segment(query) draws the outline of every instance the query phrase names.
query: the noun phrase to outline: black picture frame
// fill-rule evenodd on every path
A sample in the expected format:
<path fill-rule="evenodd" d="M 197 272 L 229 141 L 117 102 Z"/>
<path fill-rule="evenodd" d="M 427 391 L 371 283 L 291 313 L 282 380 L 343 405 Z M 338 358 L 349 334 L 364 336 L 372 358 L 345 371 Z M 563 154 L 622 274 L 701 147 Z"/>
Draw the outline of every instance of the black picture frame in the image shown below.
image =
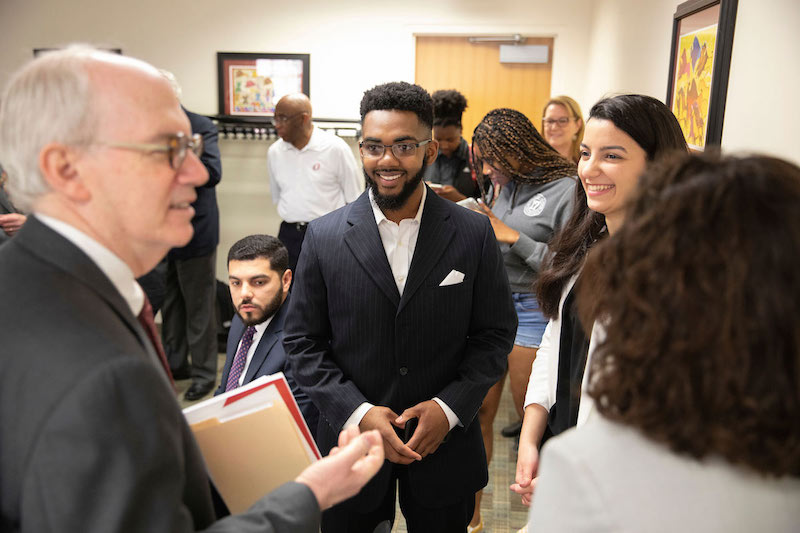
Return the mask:
<path fill-rule="evenodd" d="M 241 98 L 235 102 L 237 87 L 231 80 L 231 72 L 240 67 L 242 72 L 246 72 L 248 67 L 255 67 L 258 60 L 287 61 L 287 67 L 294 68 L 301 65 L 300 80 L 292 80 L 292 92 L 302 92 L 310 97 L 310 54 L 274 53 L 217 52 L 218 85 L 218 101 L 219 117 L 237 117 L 243 120 L 262 120 L 267 117 L 273 117 L 274 102 L 271 97 L 269 87 L 265 85 L 261 86 L 262 90 L 253 89 L 250 95 L 244 94 L 245 101 L 242 103 Z M 263 77 L 255 76 L 250 78 L 248 83 L 263 84 Z M 258 97 L 252 103 L 245 100 L 249 95 Z"/>
<path fill-rule="evenodd" d="M 673 19 L 672 35 L 666 104 L 679 119 L 690 147 L 694 150 L 701 151 L 708 147 L 721 145 L 725 109 L 738 0 L 690 0 L 677 6 Z M 693 114 L 689 112 L 683 113 L 687 108 L 685 104 L 689 102 L 677 87 L 682 76 L 677 74 L 680 58 L 678 53 L 681 37 L 693 32 L 681 32 L 683 24 L 706 19 L 710 17 L 716 18 L 716 35 L 714 47 L 710 88 L 708 99 L 707 114 L 702 124 L 704 135 L 703 142 L 698 144 L 699 132 L 695 133 L 691 126 Z M 691 70 L 695 65 L 695 60 L 693 56 Z M 702 113 L 694 113 L 695 119 Z M 718 6 L 718 17 L 714 15 Z M 695 120 L 694 125 L 700 124 Z"/>

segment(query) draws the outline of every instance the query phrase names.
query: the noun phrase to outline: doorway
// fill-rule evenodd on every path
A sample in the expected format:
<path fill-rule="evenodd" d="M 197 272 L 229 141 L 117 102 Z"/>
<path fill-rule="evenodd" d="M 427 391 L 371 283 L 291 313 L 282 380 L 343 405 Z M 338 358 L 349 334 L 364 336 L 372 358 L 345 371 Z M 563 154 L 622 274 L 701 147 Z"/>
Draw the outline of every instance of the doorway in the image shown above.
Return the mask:
<path fill-rule="evenodd" d="M 501 64 L 499 60 L 500 43 L 470 43 L 467 37 L 435 36 L 416 36 L 415 82 L 431 93 L 440 89 L 457 89 L 467 98 L 468 106 L 462 118 L 464 138 L 470 143 L 473 130 L 487 112 L 498 107 L 509 107 L 524 113 L 539 131 L 541 125 L 541 115 L 544 105 L 550 99 L 553 38 L 526 38 L 525 44 L 548 45 L 548 62 L 540 64 L 507 63 Z"/>

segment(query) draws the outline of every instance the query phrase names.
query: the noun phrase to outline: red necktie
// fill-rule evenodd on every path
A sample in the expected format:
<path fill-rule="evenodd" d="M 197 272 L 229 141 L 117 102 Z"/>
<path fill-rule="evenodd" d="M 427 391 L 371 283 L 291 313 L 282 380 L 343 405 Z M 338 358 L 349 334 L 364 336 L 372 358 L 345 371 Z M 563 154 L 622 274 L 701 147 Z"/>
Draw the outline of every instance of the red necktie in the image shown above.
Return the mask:
<path fill-rule="evenodd" d="M 147 334 L 155 350 L 158 355 L 166 373 L 174 388 L 174 382 L 166 357 L 163 347 L 158 334 L 154 320 L 152 306 L 146 294 L 144 294 L 144 304 L 142 309 L 137 318 Z"/>

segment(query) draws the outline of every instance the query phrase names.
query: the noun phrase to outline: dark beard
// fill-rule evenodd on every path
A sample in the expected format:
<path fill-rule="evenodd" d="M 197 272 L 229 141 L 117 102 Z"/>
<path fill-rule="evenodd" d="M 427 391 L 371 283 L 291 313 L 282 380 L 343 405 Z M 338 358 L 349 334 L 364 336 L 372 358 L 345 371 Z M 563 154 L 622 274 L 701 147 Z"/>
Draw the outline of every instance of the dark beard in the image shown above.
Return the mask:
<path fill-rule="evenodd" d="M 421 181 L 427 166 L 424 158 L 421 170 L 410 180 L 406 182 L 400 192 L 392 196 L 380 194 L 377 186 L 373 179 L 367 173 L 364 169 L 364 174 L 367 184 L 371 190 L 376 204 L 382 210 L 396 211 L 403 207 L 410 197 L 414 192 Z"/>
<path fill-rule="evenodd" d="M 283 302 L 283 287 L 281 287 L 279 291 L 277 291 L 273 299 L 262 308 L 263 313 L 260 317 L 254 316 L 249 318 L 236 310 L 245 326 L 254 326 L 264 322 L 275 314 L 281 306 Z M 250 301 L 244 301 L 239 305 L 249 304 L 252 302 Z"/>

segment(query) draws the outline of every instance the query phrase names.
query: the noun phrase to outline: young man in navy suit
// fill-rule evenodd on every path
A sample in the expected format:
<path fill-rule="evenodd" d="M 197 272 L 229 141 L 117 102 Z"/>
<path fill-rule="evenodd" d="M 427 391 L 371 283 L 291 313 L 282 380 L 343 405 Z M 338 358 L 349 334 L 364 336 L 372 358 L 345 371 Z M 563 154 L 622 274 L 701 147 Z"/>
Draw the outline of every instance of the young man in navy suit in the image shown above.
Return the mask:
<path fill-rule="evenodd" d="M 229 250 L 228 263 L 230 293 L 236 312 L 231 325 L 227 343 L 227 356 L 220 383 L 215 395 L 237 388 L 263 376 L 283 371 L 307 423 L 312 430 L 317 426 L 318 411 L 309 398 L 297 385 L 293 379 L 283 346 L 283 329 L 293 272 L 288 267 L 288 251 L 278 238 L 267 235 L 250 235 L 236 242 Z"/>
<path fill-rule="evenodd" d="M 381 85 L 366 92 L 361 103 L 362 131 L 361 153 L 368 190 L 350 204 L 310 223 L 300 256 L 285 331 L 285 343 L 296 380 L 321 410 L 316 439 L 322 451 L 335 446 L 338 432 L 349 424 L 380 431 L 387 461 L 373 480 L 354 498 L 324 513 L 322 532 L 371 533 L 382 520 L 394 521 L 396 489 L 409 532 L 463 533 L 473 513 L 475 492 L 487 484 L 488 472 L 477 412 L 489 388 L 503 375 L 517 323 L 501 254 L 488 218 L 438 197 L 421 182 L 424 170 L 436 157 L 438 145 L 432 138 L 433 107 L 431 98 L 423 88 L 403 82 Z"/>

